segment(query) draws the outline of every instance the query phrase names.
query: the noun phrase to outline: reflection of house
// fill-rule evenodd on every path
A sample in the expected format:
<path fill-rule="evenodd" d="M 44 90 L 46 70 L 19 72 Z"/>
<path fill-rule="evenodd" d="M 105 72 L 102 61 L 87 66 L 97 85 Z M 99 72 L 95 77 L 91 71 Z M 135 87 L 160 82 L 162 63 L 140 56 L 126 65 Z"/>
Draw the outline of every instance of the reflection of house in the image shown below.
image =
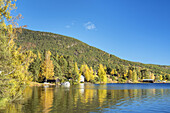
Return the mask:
<path fill-rule="evenodd" d="M 84 83 L 80 83 L 82 84 L 79 84 L 79 88 L 81 88 L 79 90 L 81 94 L 84 94 L 84 89 L 85 91 L 84 87 Z"/>
<path fill-rule="evenodd" d="M 154 83 L 154 79 L 143 79 L 143 83 L 144 82 Z"/>
<path fill-rule="evenodd" d="M 81 74 L 80 81 L 80 82 L 84 82 L 85 77 L 82 75 Z"/>

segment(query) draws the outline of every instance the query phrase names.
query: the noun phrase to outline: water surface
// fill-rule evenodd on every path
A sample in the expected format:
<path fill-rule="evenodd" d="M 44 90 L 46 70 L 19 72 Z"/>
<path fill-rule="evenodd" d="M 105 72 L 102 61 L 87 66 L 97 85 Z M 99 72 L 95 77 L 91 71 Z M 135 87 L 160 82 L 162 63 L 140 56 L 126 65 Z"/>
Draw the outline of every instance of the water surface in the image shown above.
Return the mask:
<path fill-rule="evenodd" d="M 5 113 L 89 113 L 89 112 L 93 113 L 97 112 L 106 113 L 133 113 L 131 112 L 138 113 L 142 113 L 144 112 L 149 113 L 153 113 L 157 112 L 162 113 L 169 113 L 170 109 L 170 84 L 158 84 L 154 83 L 154 84 L 101 84 L 86 84 L 76 85 L 69 87 L 56 86 L 44 87 L 29 87 L 25 89 L 24 95 L 24 99 L 20 102 L 14 103 L 9 104 L 5 109 L 0 109 L 0 112 Z"/>

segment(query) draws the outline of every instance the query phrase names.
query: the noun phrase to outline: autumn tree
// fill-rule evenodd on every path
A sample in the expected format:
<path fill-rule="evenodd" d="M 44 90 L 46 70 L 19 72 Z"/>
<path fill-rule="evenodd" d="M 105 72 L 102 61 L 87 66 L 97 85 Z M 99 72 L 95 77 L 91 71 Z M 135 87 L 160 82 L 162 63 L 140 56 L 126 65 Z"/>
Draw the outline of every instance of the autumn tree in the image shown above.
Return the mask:
<path fill-rule="evenodd" d="M 86 66 L 85 62 L 82 66 L 81 64 L 80 71 L 80 73 L 84 75 L 85 70 L 86 70 L 85 66 Z"/>
<path fill-rule="evenodd" d="M 105 70 L 102 64 L 100 64 L 98 70 L 98 74 L 100 81 L 100 82 L 107 83 L 106 71 Z"/>
<path fill-rule="evenodd" d="M 110 74 L 113 75 L 115 74 L 115 70 L 113 68 Z"/>
<path fill-rule="evenodd" d="M 0 84 L 0 102 L 2 98 L 7 100 L 9 101 L 13 101 L 20 98 L 22 96 L 22 92 L 24 88 L 25 85 L 30 82 L 32 77 L 31 75 L 28 71 L 29 64 L 33 61 L 33 59 L 35 56 L 32 51 L 29 51 L 23 50 L 21 46 L 19 47 L 15 45 L 14 38 L 15 40 L 17 39 L 16 34 L 16 30 L 18 29 L 14 29 L 18 26 L 14 20 L 14 16 L 13 19 L 11 15 L 11 10 L 16 9 L 16 5 L 15 4 L 16 0 L 0 0 L 0 72 L 1 70 L 0 79 L 1 79 Z M 15 17 L 18 19 L 22 16 L 20 15 Z"/>
<path fill-rule="evenodd" d="M 128 70 L 128 74 L 126 75 L 128 75 L 128 79 L 131 80 L 132 80 L 132 70 Z"/>
<path fill-rule="evenodd" d="M 54 68 L 52 60 L 50 59 L 51 53 L 50 51 L 46 51 L 45 55 L 45 59 L 42 63 L 41 66 L 41 70 L 42 72 L 41 73 L 42 77 L 46 77 L 46 79 L 48 79 L 54 76 Z"/>
<path fill-rule="evenodd" d="M 94 81 L 94 72 L 92 67 L 91 66 L 89 71 L 91 72 L 89 72 L 90 76 L 90 81 Z"/>
<path fill-rule="evenodd" d="M 159 77 L 159 80 L 163 80 L 163 78 L 161 74 Z"/>
<path fill-rule="evenodd" d="M 84 75 L 87 82 L 88 81 L 89 82 L 91 78 L 90 74 L 90 70 L 87 64 L 83 63 L 85 64 L 81 65 L 80 70 L 80 74 Z"/>
<path fill-rule="evenodd" d="M 136 70 L 133 70 L 132 75 L 132 80 L 133 82 L 137 82 L 137 75 Z"/>

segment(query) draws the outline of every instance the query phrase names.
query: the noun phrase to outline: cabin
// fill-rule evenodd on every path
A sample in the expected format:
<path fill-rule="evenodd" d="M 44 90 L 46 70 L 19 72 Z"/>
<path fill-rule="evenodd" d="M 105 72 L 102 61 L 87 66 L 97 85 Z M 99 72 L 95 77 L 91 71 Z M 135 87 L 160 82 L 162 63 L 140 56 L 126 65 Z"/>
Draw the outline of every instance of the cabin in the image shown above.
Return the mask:
<path fill-rule="evenodd" d="M 85 78 L 82 74 L 80 77 L 80 83 L 84 83 L 85 79 Z"/>
<path fill-rule="evenodd" d="M 143 82 L 148 83 L 154 83 L 154 79 L 143 79 L 142 83 Z"/>

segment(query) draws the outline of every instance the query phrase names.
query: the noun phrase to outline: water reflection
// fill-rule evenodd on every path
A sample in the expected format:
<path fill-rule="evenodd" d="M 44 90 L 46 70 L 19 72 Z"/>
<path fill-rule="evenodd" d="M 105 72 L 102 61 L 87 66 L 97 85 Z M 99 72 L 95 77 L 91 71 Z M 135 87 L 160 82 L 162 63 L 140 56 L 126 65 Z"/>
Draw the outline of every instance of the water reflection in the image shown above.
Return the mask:
<path fill-rule="evenodd" d="M 170 109 L 166 107 L 170 105 L 170 87 L 165 89 L 159 89 L 161 88 L 155 89 L 150 89 L 142 88 L 132 89 L 126 88 L 128 89 L 119 88 L 112 86 L 105 84 L 101 85 L 86 84 L 86 85 L 82 84 L 80 85 L 70 86 L 69 88 L 61 87 L 62 86 L 52 87 L 27 87 L 24 93 L 24 100 L 18 103 L 13 103 L 7 106 L 6 110 L 1 110 L 1 112 L 12 113 L 41 113 L 39 112 L 46 113 L 64 113 L 69 112 L 67 113 L 100 112 L 145 112 L 142 110 L 146 110 L 147 112 L 151 112 L 155 110 L 157 111 L 161 110 L 158 108 L 167 108 L 162 110 L 167 111 L 165 110 L 169 111 Z M 122 86 L 117 86 L 120 87 Z"/>

